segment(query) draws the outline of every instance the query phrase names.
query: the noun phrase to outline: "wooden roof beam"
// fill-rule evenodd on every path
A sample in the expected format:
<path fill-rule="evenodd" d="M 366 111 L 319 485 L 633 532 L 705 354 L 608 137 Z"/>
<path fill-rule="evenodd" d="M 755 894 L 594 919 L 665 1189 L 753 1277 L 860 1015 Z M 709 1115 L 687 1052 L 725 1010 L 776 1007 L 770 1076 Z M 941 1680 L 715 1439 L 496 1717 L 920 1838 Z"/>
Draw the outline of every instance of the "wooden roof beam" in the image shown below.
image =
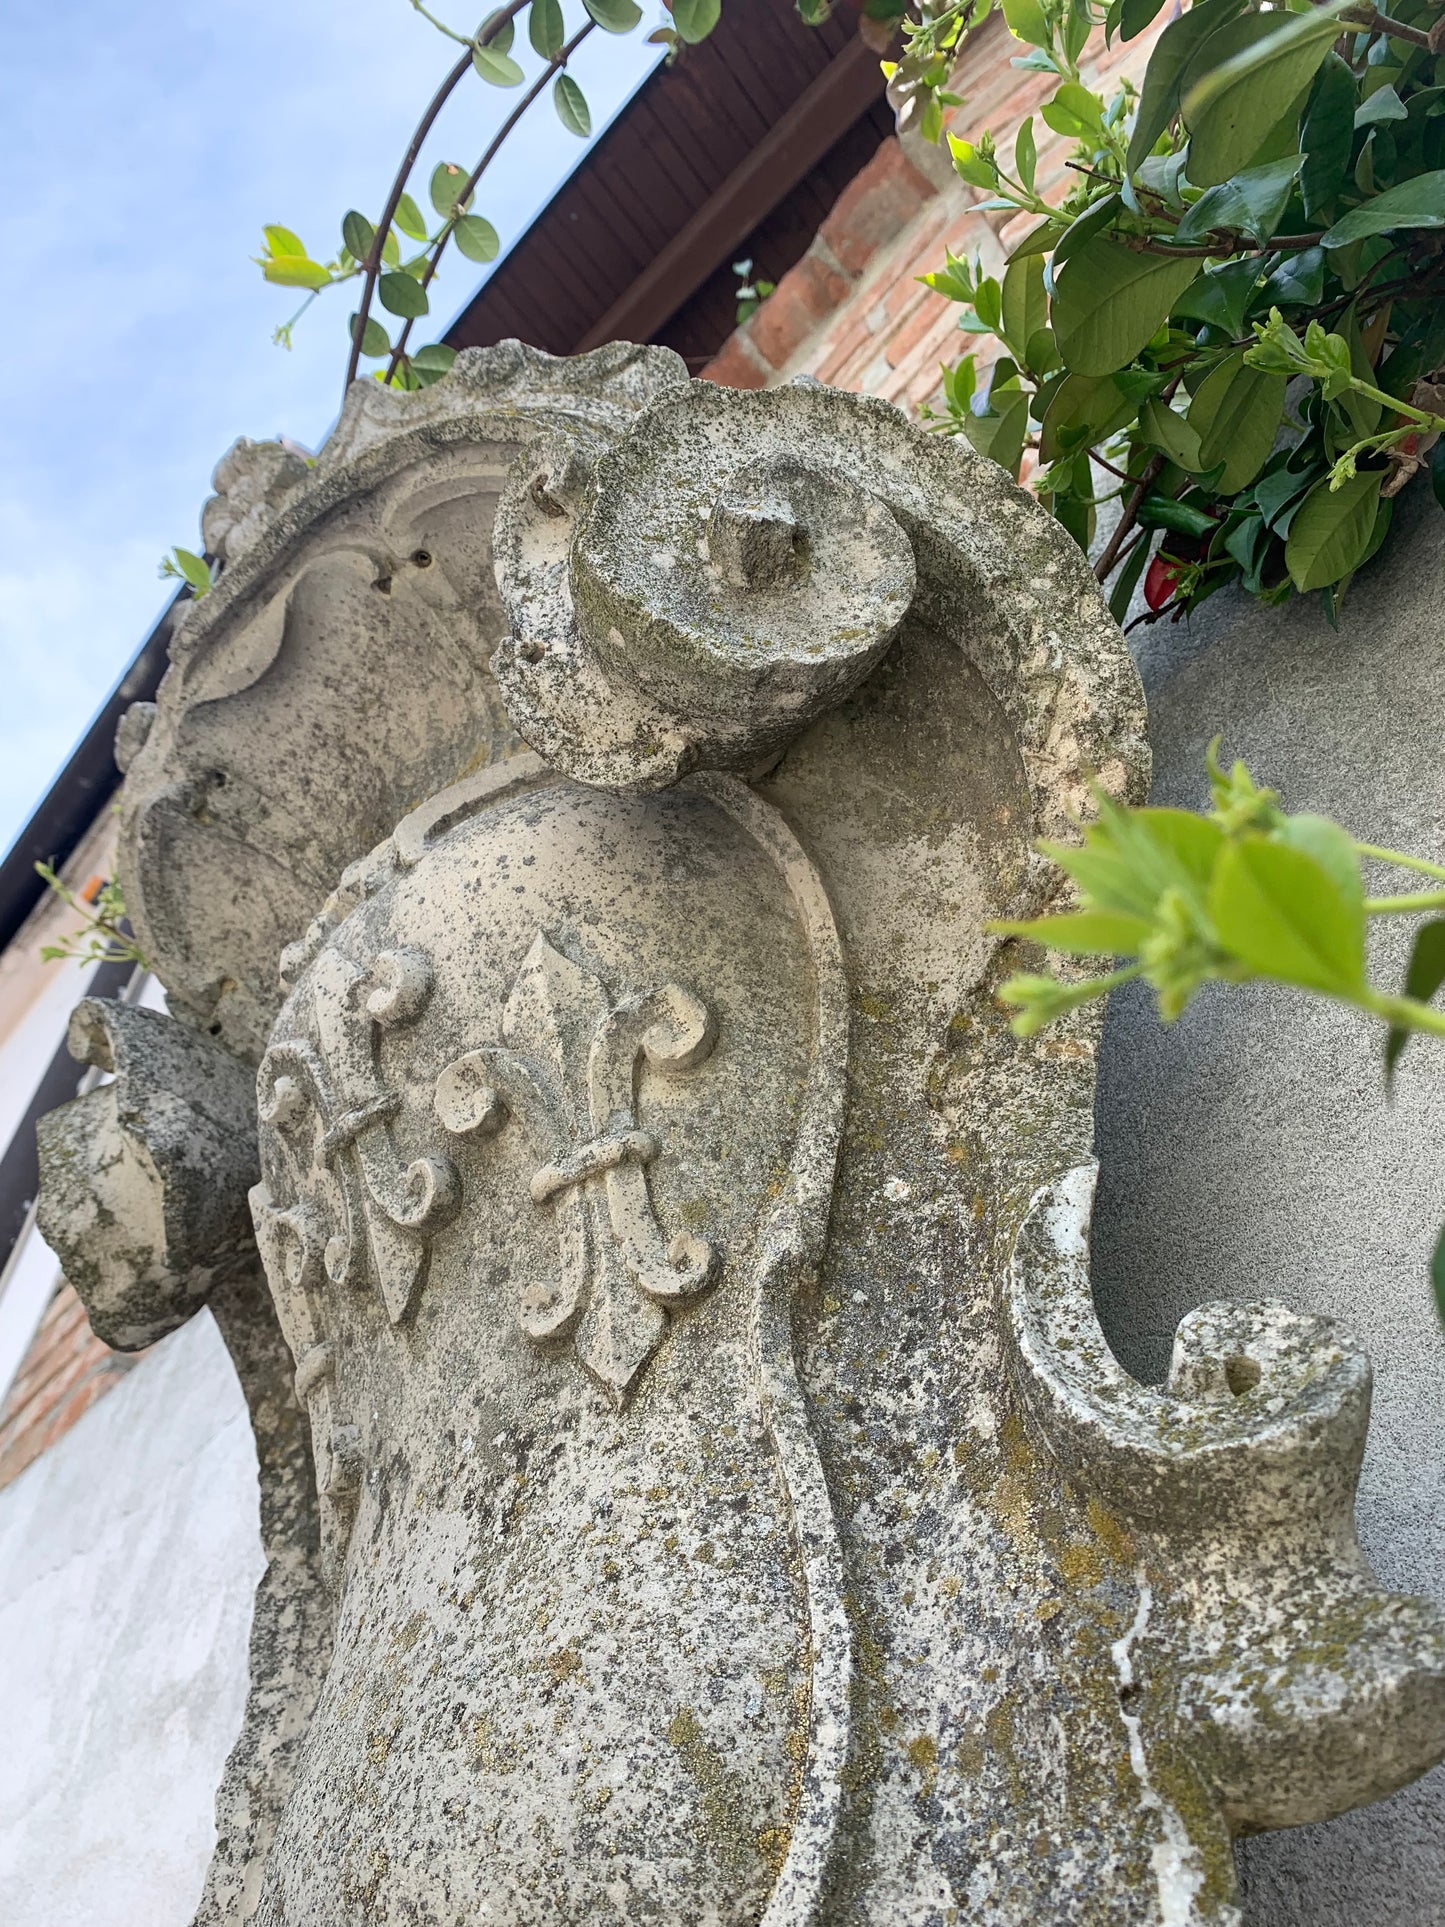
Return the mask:
<path fill-rule="evenodd" d="M 722 261 L 775 209 L 865 111 L 882 91 L 878 53 L 855 38 L 806 89 L 788 112 L 579 342 L 578 353 L 614 340 L 648 341 L 684 304 Z"/>

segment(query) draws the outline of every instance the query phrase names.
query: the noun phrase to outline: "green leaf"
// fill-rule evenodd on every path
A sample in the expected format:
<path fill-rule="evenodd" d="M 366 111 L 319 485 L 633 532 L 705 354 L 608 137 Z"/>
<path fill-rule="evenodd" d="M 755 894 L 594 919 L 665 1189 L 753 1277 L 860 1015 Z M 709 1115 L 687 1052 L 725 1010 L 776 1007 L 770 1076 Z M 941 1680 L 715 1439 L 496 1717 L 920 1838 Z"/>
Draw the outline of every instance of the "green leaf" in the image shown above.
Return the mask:
<path fill-rule="evenodd" d="M 381 255 L 382 263 L 390 268 L 398 265 L 400 258 L 400 250 L 397 238 L 393 230 L 389 227 L 382 244 Z"/>
<path fill-rule="evenodd" d="M 993 164 L 985 159 L 974 144 L 949 133 L 948 142 L 955 171 L 966 183 L 991 190 L 997 183 L 997 171 Z"/>
<path fill-rule="evenodd" d="M 1254 974 L 1328 994 L 1347 996 L 1365 987 L 1363 908 L 1340 889 L 1333 875 L 1313 855 L 1252 832 L 1230 843 L 1219 859 L 1210 893 L 1210 915 L 1221 944 Z"/>
<path fill-rule="evenodd" d="M 696 44 L 706 39 L 716 27 L 720 18 L 721 0 L 672 0 L 671 12 L 674 27 L 685 42 Z"/>
<path fill-rule="evenodd" d="M 1300 145 L 1306 156 L 1300 182 L 1302 199 L 1307 217 L 1312 220 L 1336 199 L 1343 185 L 1351 158 L 1357 90 L 1355 77 L 1343 59 L 1333 51 L 1327 55 L 1316 76 L 1301 122 Z"/>
<path fill-rule="evenodd" d="M 524 78 L 523 69 L 508 55 L 499 51 L 493 46 L 474 46 L 472 56 L 474 67 L 481 79 L 494 86 L 509 88 L 521 84 Z"/>
<path fill-rule="evenodd" d="M 560 52 L 565 42 L 565 25 L 559 0 L 532 0 L 528 15 L 528 34 L 533 49 L 543 59 L 549 61 Z"/>
<path fill-rule="evenodd" d="M 1252 490 L 1254 502 L 1268 526 L 1282 537 L 1286 537 L 1293 518 L 1288 512 L 1292 507 L 1297 508 L 1316 480 L 1325 472 L 1319 463 L 1310 463 L 1302 471 L 1292 468 L 1286 463 L 1276 470 L 1262 475 Z"/>
<path fill-rule="evenodd" d="M 1046 325 L 1048 311 L 1044 285 L 1042 259 L 1036 255 L 1010 262 L 1003 276 L 1001 295 L 1001 326 L 1003 337 L 1017 360 L 1027 364 L 1029 340 Z"/>
<path fill-rule="evenodd" d="M 1445 227 L 1445 170 L 1436 170 L 1402 182 L 1346 214 L 1323 235 L 1321 245 L 1327 249 L 1341 248 L 1366 237 L 1399 229 L 1437 229 Z"/>
<path fill-rule="evenodd" d="M 1100 799 L 1100 820 L 1086 829 L 1083 846 L 1047 843 L 1039 845 L 1079 886 L 1093 906 L 1152 921 L 1162 894 L 1176 889 L 1203 915 L 1208 883 L 1226 839 L 1217 823 L 1188 811 L 1156 808 L 1130 810 Z"/>
<path fill-rule="evenodd" d="M 1204 272 L 1176 302 L 1171 312 L 1173 319 L 1195 319 L 1221 329 L 1231 337 L 1240 334 L 1259 277 L 1260 256 L 1248 255 L 1219 267 L 1206 266 Z"/>
<path fill-rule="evenodd" d="M 1052 256 L 1052 267 L 1055 275 L 1062 266 L 1083 244 L 1109 225 L 1123 207 L 1122 198 L 1116 193 L 1111 193 L 1084 210 L 1067 228 L 1056 244 Z"/>
<path fill-rule="evenodd" d="M 415 240 L 426 241 L 428 234 L 427 224 L 415 201 L 408 193 L 403 193 L 398 200 L 394 218 L 396 226 L 405 234 Z"/>
<path fill-rule="evenodd" d="M 1097 138 L 1103 129 L 1102 104 L 1099 98 L 1079 82 L 1066 80 L 1057 88 L 1053 97 L 1041 106 L 1041 116 L 1051 129 L 1068 137 L 1084 139 Z"/>
<path fill-rule="evenodd" d="M 1033 193 L 1037 162 L 1037 153 L 1032 116 L 1022 122 L 1016 135 L 1014 155 L 1016 176 L 1029 193 Z"/>
<path fill-rule="evenodd" d="M 460 252 L 471 261 L 486 264 L 495 259 L 499 251 L 499 237 L 493 225 L 483 217 L 476 215 L 466 215 L 458 218 L 453 229 L 453 237 Z"/>
<path fill-rule="evenodd" d="M 1180 221 L 1174 239 L 1181 244 L 1202 240 L 1215 230 L 1240 231 L 1259 241 L 1267 240 L 1277 230 L 1304 162 L 1304 155 L 1298 153 L 1245 170 L 1207 190 Z"/>
<path fill-rule="evenodd" d="M 317 290 L 327 286 L 331 280 L 330 272 L 325 266 L 300 256 L 286 254 L 263 261 L 264 278 L 273 284 Z"/>
<path fill-rule="evenodd" d="M 361 334 L 361 354 L 371 358 L 378 358 L 391 352 L 392 345 L 388 333 L 374 317 L 368 316 Z M 354 339 L 359 316 L 353 314 L 350 324 Z"/>
<path fill-rule="evenodd" d="M 458 200 L 469 178 L 467 172 L 459 166 L 449 163 L 441 163 L 433 171 L 429 187 L 429 193 L 432 206 L 443 219 L 450 219 L 458 204 Z"/>
<path fill-rule="evenodd" d="M 513 18 L 500 9 L 488 15 L 476 32 L 476 40 L 489 46 L 502 55 L 509 54 L 514 41 L 515 31 Z"/>
<path fill-rule="evenodd" d="M 1361 471 L 1332 492 L 1327 479 L 1315 484 L 1293 520 L 1286 546 L 1285 564 L 1297 590 L 1302 594 L 1334 582 L 1353 571 L 1363 560 L 1373 534 L 1383 472 Z"/>
<path fill-rule="evenodd" d="M 559 73 L 553 89 L 554 105 L 559 118 L 567 130 L 582 139 L 589 138 L 591 131 L 590 111 L 580 86 L 569 74 Z"/>
<path fill-rule="evenodd" d="M 457 351 L 444 343 L 436 343 L 425 346 L 414 353 L 410 358 L 412 369 L 422 386 L 430 386 L 448 373 L 455 360 Z"/>
<path fill-rule="evenodd" d="M 1130 363 L 1166 319 L 1175 301 L 1198 275 L 1199 261 L 1132 251 L 1099 234 L 1072 254 L 1056 281 L 1052 318 L 1060 355 L 1066 366 L 1077 373 L 1103 375 Z"/>
<path fill-rule="evenodd" d="M 1165 0 L 1122 0 L 1119 16 L 1119 30 L 1120 38 L 1127 41 L 1136 37 L 1148 27 L 1161 10 Z"/>
<path fill-rule="evenodd" d="M 378 298 L 388 311 L 404 318 L 415 318 L 428 313 L 429 301 L 425 291 L 413 276 L 403 271 L 392 271 L 381 275 L 377 283 Z"/>
<path fill-rule="evenodd" d="M 1018 922 L 998 922 L 989 926 L 996 932 L 1026 939 L 1070 955 L 1128 955 L 1136 953 L 1152 927 L 1147 919 L 1108 911 L 1088 910 Z"/>
<path fill-rule="evenodd" d="M 1374 92 L 1360 105 L 1354 116 L 1354 127 L 1358 129 L 1378 123 L 1408 119 L 1408 110 L 1393 86 L 1385 85 Z"/>
<path fill-rule="evenodd" d="M 365 261 L 375 242 L 375 230 L 372 224 L 356 210 L 351 210 L 343 217 L 342 234 L 344 245 L 358 263 Z"/>
<path fill-rule="evenodd" d="M 1028 397 L 1020 391 L 997 397 L 998 409 L 976 414 L 970 411 L 963 418 L 965 434 L 978 451 L 997 463 L 1016 479 L 1028 424 Z"/>
<path fill-rule="evenodd" d="M 1125 621 L 1136 588 L 1150 557 L 1152 544 L 1148 537 L 1135 542 L 1126 560 L 1115 576 L 1109 595 L 1109 611 L 1114 620 L 1121 624 Z"/>
<path fill-rule="evenodd" d="M 1139 412 L 1139 424 L 1144 440 L 1151 446 L 1163 453 L 1180 468 L 1197 472 L 1205 466 L 1200 460 L 1200 440 L 1197 430 L 1158 396 L 1144 401 Z"/>
<path fill-rule="evenodd" d="M 1264 284 L 1261 299 L 1271 307 L 1298 306 L 1317 307 L 1323 300 L 1325 261 L 1322 248 L 1313 247 L 1286 255 Z M 1232 332 L 1240 332 L 1237 326 Z"/>
<path fill-rule="evenodd" d="M 1103 442 L 1134 418 L 1137 405 L 1122 393 L 1113 376 L 1095 377 L 1071 374 L 1053 388 L 1043 416 L 1040 434 L 1040 455 L 1045 462 L 1051 462 L 1082 447 L 1093 447 Z"/>
<path fill-rule="evenodd" d="M 642 16 L 640 7 L 632 0 L 583 0 L 588 13 L 598 26 L 611 33 L 620 34 L 630 32 L 638 23 Z"/>
<path fill-rule="evenodd" d="M 1221 31 L 1216 42 L 1196 54 L 1182 80 L 1181 116 L 1190 132 L 1189 177 L 1202 188 L 1226 180 L 1254 159 L 1283 118 L 1293 121 L 1295 100 L 1308 89 L 1340 31 L 1337 16 L 1345 0 L 1333 0 L 1306 13 L 1247 14 Z"/>
<path fill-rule="evenodd" d="M 1256 369 L 1245 364 L 1243 351 L 1237 351 L 1223 359 L 1197 388 L 1187 418 L 1199 435 L 1200 459 L 1193 472 L 1205 474 L 1222 462 L 1225 468 L 1214 485 L 1219 495 L 1234 495 L 1255 477 L 1271 453 L 1285 407 L 1286 377 Z"/>
<path fill-rule="evenodd" d="M 1008 256 L 1010 261 L 1038 253 L 1051 253 L 1065 229 L 1056 220 L 1043 220 L 1010 249 Z"/>
<path fill-rule="evenodd" d="M 1286 817 L 1275 832 L 1276 839 L 1312 857 L 1331 877 L 1343 900 L 1363 917 L 1364 891 L 1360 871 L 1360 860 L 1353 840 L 1339 824 L 1326 817 L 1310 813 Z"/>
<path fill-rule="evenodd" d="M 212 585 L 211 570 L 204 558 L 184 548 L 176 547 L 172 552 L 179 572 L 192 587 L 198 597 L 208 592 Z"/>
<path fill-rule="evenodd" d="M 1048 48 L 1051 38 L 1047 22 L 1040 0 L 1002 0 L 1001 9 L 1010 32 L 1016 38 L 1034 47 Z"/>
<path fill-rule="evenodd" d="M 1208 39 L 1241 12 L 1243 0 L 1204 0 L 1164 28 L 1153 49 L 1146 69 L 1127 157 L 1127 169 L 1132 174 L 1149 155 L 1159 137 L 1179 110 L 1181 80 L 1186 68 Z"/>
<path fill-rule="evenodd" d="M 276 257 L 306 257 L 307 249 L 296 234 L 283 226 L 272 224 L 264 227 L 263 232 L 269 253 Z"/>
<path fill-rule="evenodd" d="M 1426 1005 L 1445 980 L 1445 917 L 1432 917 L 1431 923 L 1423 923 L 1416 932 L 1405 971 L 1405 994 Z M 1413 1033 L 1392 1022 L 1385 1044 L 1385 1088 L 1395 1081 L 1395 1069 Z"/>

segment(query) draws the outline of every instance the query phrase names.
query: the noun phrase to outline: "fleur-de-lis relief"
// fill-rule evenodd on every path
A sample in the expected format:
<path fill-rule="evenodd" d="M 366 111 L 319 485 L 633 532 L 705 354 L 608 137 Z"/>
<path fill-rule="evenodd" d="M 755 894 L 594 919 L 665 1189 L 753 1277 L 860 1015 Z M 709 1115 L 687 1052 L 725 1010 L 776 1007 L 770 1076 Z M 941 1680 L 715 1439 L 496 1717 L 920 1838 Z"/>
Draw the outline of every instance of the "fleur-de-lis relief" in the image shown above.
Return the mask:
<path fill-rule="evenodd" d="M 521 1294 L 520 1322 L 537 1341 L 573 1336 L 582 1362 L 620 1404 L 666 1333 L 665 1306 L 694 1296 L 709 1284 L 717 1256 L 707 1243 L 683 1231 L 666 1243 L 648 1191 L 646 1168 L 664 1149 L 655 1136 L 637 1125 L 635 1085 L 640 1063 L 675 1073 L 698 1066 L 711 1052 L 716 1032 L 710 1012 L 695 995 L 674 983 L 626 997 L 612 1007 L 598 979 L 565 958 L 539 933 L 520 970 L 503 1015 L 503 1044 L 470 1050 L 446 1066 L 436 1083 L 435 1110 L 450 1133 L 495 1133 L 515 1119 L 539 1160 L 528 1187 L 533 1204 L 555 1212 L 559 1262 L 556 1276 L 527 1283 Z"/>
<path fill-rule="evenodd" d="M 427 1156 L 402 1164 L 389 1124 L 401 1105 L 401 1094 L 384 1088 L 376 1060 L 380 1032 L 415 1021 L 431 991 L 431 967 L 419 952 L 399 949 L 381 952 L 367 970 L 328 949 L 317 960 L 311 978 L 318 1048 L 304 1039 L 285 1040 L 270 1047 L 257 1074 L 261 1121 L 276 1126 L 291 1169 L 293 1196 L 305 1196 L 313 1158 L 332 1172 L 341 1203 L 341 1225 L 326 1242 L 321 1256 L 326 1276 L 335 1284 L 362 1285 L 368 1256 L 392 1323 L 406 1314 L 426 1262 L 425 1236 L 454 1213 L 460 1196 L 456 1170 L 448 1159 Z M 319 1146 L 311 1143 L 307 1121 L 313 1117 L 321 1126 Z M 308 1235 L 304 1221 L 297 1217 L 296 1235 Z"/>

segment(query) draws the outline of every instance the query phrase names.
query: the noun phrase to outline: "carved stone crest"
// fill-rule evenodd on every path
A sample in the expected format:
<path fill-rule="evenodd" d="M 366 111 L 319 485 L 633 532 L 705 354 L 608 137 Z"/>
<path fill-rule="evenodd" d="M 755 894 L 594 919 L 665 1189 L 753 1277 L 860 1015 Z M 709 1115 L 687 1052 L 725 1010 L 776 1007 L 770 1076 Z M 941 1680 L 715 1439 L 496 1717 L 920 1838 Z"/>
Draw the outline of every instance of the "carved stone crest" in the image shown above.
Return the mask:
<path fill-rule="evenodd" d="M 618 1918 L 775 1926 L 1226 1927 L 1237 1919 L 1231 1836 L 1330 1815 L 1400 1784 L 1445 1752 L 1445 1631 L 1432 1607 L 1382 1591 L 1355 1544 L 1351 1509 L 1368 1408 L 1368 1365 L 1348 1333 L 1297 1308 L 1205 1306 L 1182 1324 L 1167 1385 L 1137 1386 L 1108 1354 L 1087 1291 L 1093 1029 L 1019 1042 L 992 994 L 1010 964 L 987 922 L 1039 911 L 1054 883 L 1031 849 L 1089 807 L 1090 783 L 1137 798 L 1147 779 L 1141 699 L 1127 654 L 1070 539 L 995 469 L 874 402 L 805 385 L 746 395 L 683 382 L 667 356 L 608 364 L 615 394 L 570 409 L 565 367 L 475 359 L 382 424 L 354 405 L 347 460 L 406 439 L 408 492 L 448 477 L 444 426 L 506 383 L 549 400 L 502 493 L 494 534 L 499 620 L 488 680 L 472 615 L 437 601 L 439 649 L 462 634 L 476 706 L 446 713 L 450 684 L 418 699 L 419 738 L 380 745 L 363 707 L 345 719 L 390 797 L 416 783 L 395 827 L 340 805 L 316 833 L 341 882 L 283 932 L 277 895 L 260 945 L 281 953 L 278 988 L 180 906 L 162 912 L 184 1007 L 260 1066 L 256 1233 L 310 1423 L 335 1642 L 308 1674 L 294 1741 L 226 1834 L 202 1919 L 280 1927 L 460 1919 L 555 1924 Z M 286 463 L 274 460 L 232 516 L 243 561 L 184 677 L 244 681 L 277 597 L 310 566 Z M 131 780 L 129 847 L 152 906 L 166 904 L 159 780 L 188 759 L 205 703 L 166 690 Z M 300 816 L 288 791 L 247 821 L 250 845 L 285 850 Z M 331 567 L 361 472 L 307 526 Z M 331 643 L 300 626 L 292 674 L 319 674 Z M 275 1717 L 272 1687 L 252 1704 L 248 1736 Z M 368 544 L 393 508 L 367 494 Z"/>
<path fill-rule="evenodd" d="M 712 1015 L 695 996 L 673 983 L 610 1005 L 596 977 L 568 961 L 539 933 L 508 996 L 502 1027 L 504 1044 L 467 1052 L 446 1066 L 437 1081 L 434 1108 L 449 1133 L 498 1132 L 510 1118 L 527 1134 L 539 1161 L 527 1188 L 534 1206 L 553 1207 L 559 1254 L 555 1274 L 524 1285 L 519 1313 L 523 1329 L 538 1341 L 576 1335 L 579 1358 L 617 1398 L 624 1396 L 663 1336 L 665 1304 L 690 1298 L 707 1286 L 717 1256 L 708 1244 L 683 1229 L 665 1244 L 647 1191 L 646 1169 L 663 1147 L 636 1123 L 634 1081 L 636 1062 L 683 1072 L 704 1060 L 716 1040 Z"/>

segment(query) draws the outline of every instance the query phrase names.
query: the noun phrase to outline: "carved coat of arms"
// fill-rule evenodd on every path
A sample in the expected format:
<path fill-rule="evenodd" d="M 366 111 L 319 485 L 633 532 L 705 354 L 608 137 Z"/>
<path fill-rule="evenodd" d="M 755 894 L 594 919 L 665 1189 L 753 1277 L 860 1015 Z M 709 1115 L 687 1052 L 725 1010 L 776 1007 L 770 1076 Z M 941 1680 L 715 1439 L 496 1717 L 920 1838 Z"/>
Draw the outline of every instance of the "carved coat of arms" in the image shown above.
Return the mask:
<path fill-rule="evenodd" d="M 351 404 L 354 503 L 332 473 L 298 482 L 286 516 L 209 598 L 134 779 L 128 847 L 192 1018 L 216 1018 L 175 1057 L 201 1119 L 207 1051 L 259 1063 L 258 1243 L 310 1430 L 313 1491 L 257 1304 L 215 1300 L 253 1389 L 274 1539 L 247 1723 L 226 1783 L 204 1927 L 651 1921 L 702 1927 L 1228 1927 L 1239 1920 L 1231 1837 L 1326 1816 L 1397 1787 L 1445 1751 L 1445 1632 L 1433 1608 L 1380 1589 L 1355 1544 L 1351 1505 L 1368 1412 L 1369 1364 L 1347 1331 L 1282 1305 L 1206 1306 L 1181 1324 L 1168 1384 L 1144 1388 L 1118 1367 L 1093 1314 L 1087 1271 L 1093 1031 L 1020 1044 L 995 1004 L 992 917 L 1042 909 L 1033 838 L 1066 833 L 1092 782 L 1137 797 L 1148 773 L 1138 681 L 1085 565 L 1057 524 L 980 458 L 921 434 L 885 405 L 804 385 L 746 395 L 690 383 L 663 353 L 617 350 L 567 368 L 513 349 L 469 360 L 427 393 Z M 266 709 L 263 657 L 306 684 L 305 547 L 370 556 L 410 512 L 393 476 L 436 461 L 458 487 L 468 408 L 490 436 L 531 434 L 490 531 L 505 617 L 472 753 L 415 689 L 415 734 L 356 762 L 355 781 L 417 804 L 369 855 L 335 822 L 315 845 L 356 859 L 285 954 L 279 993 L 256 970 L 310 832 L 296 807 L 230 819 L 255 874 L 289 876 L 241 933 L 166 896 L 162 846 L 195 861 L 219 832 L 191 798 L 197 717 L 213 767 L 229 702 Z M 176 1170 L 118 1044 L 116 1090 L 71 1133 L 161 1175 Z M 124 1299 L 127 1332 L 164 1290 L 164 1264 L 131 1277 L 122 1245 L 86 1289 Z M 477 640 L 443 544 L 425 632 Z M 204 1294 L 206 1268 L 187 1247 L 187 1269 L 157 1329 Z M 331 641 L 316 644 L 317 701 L 333 702 Z M 274 782 L 250 732 L 250 781 Z"/>

